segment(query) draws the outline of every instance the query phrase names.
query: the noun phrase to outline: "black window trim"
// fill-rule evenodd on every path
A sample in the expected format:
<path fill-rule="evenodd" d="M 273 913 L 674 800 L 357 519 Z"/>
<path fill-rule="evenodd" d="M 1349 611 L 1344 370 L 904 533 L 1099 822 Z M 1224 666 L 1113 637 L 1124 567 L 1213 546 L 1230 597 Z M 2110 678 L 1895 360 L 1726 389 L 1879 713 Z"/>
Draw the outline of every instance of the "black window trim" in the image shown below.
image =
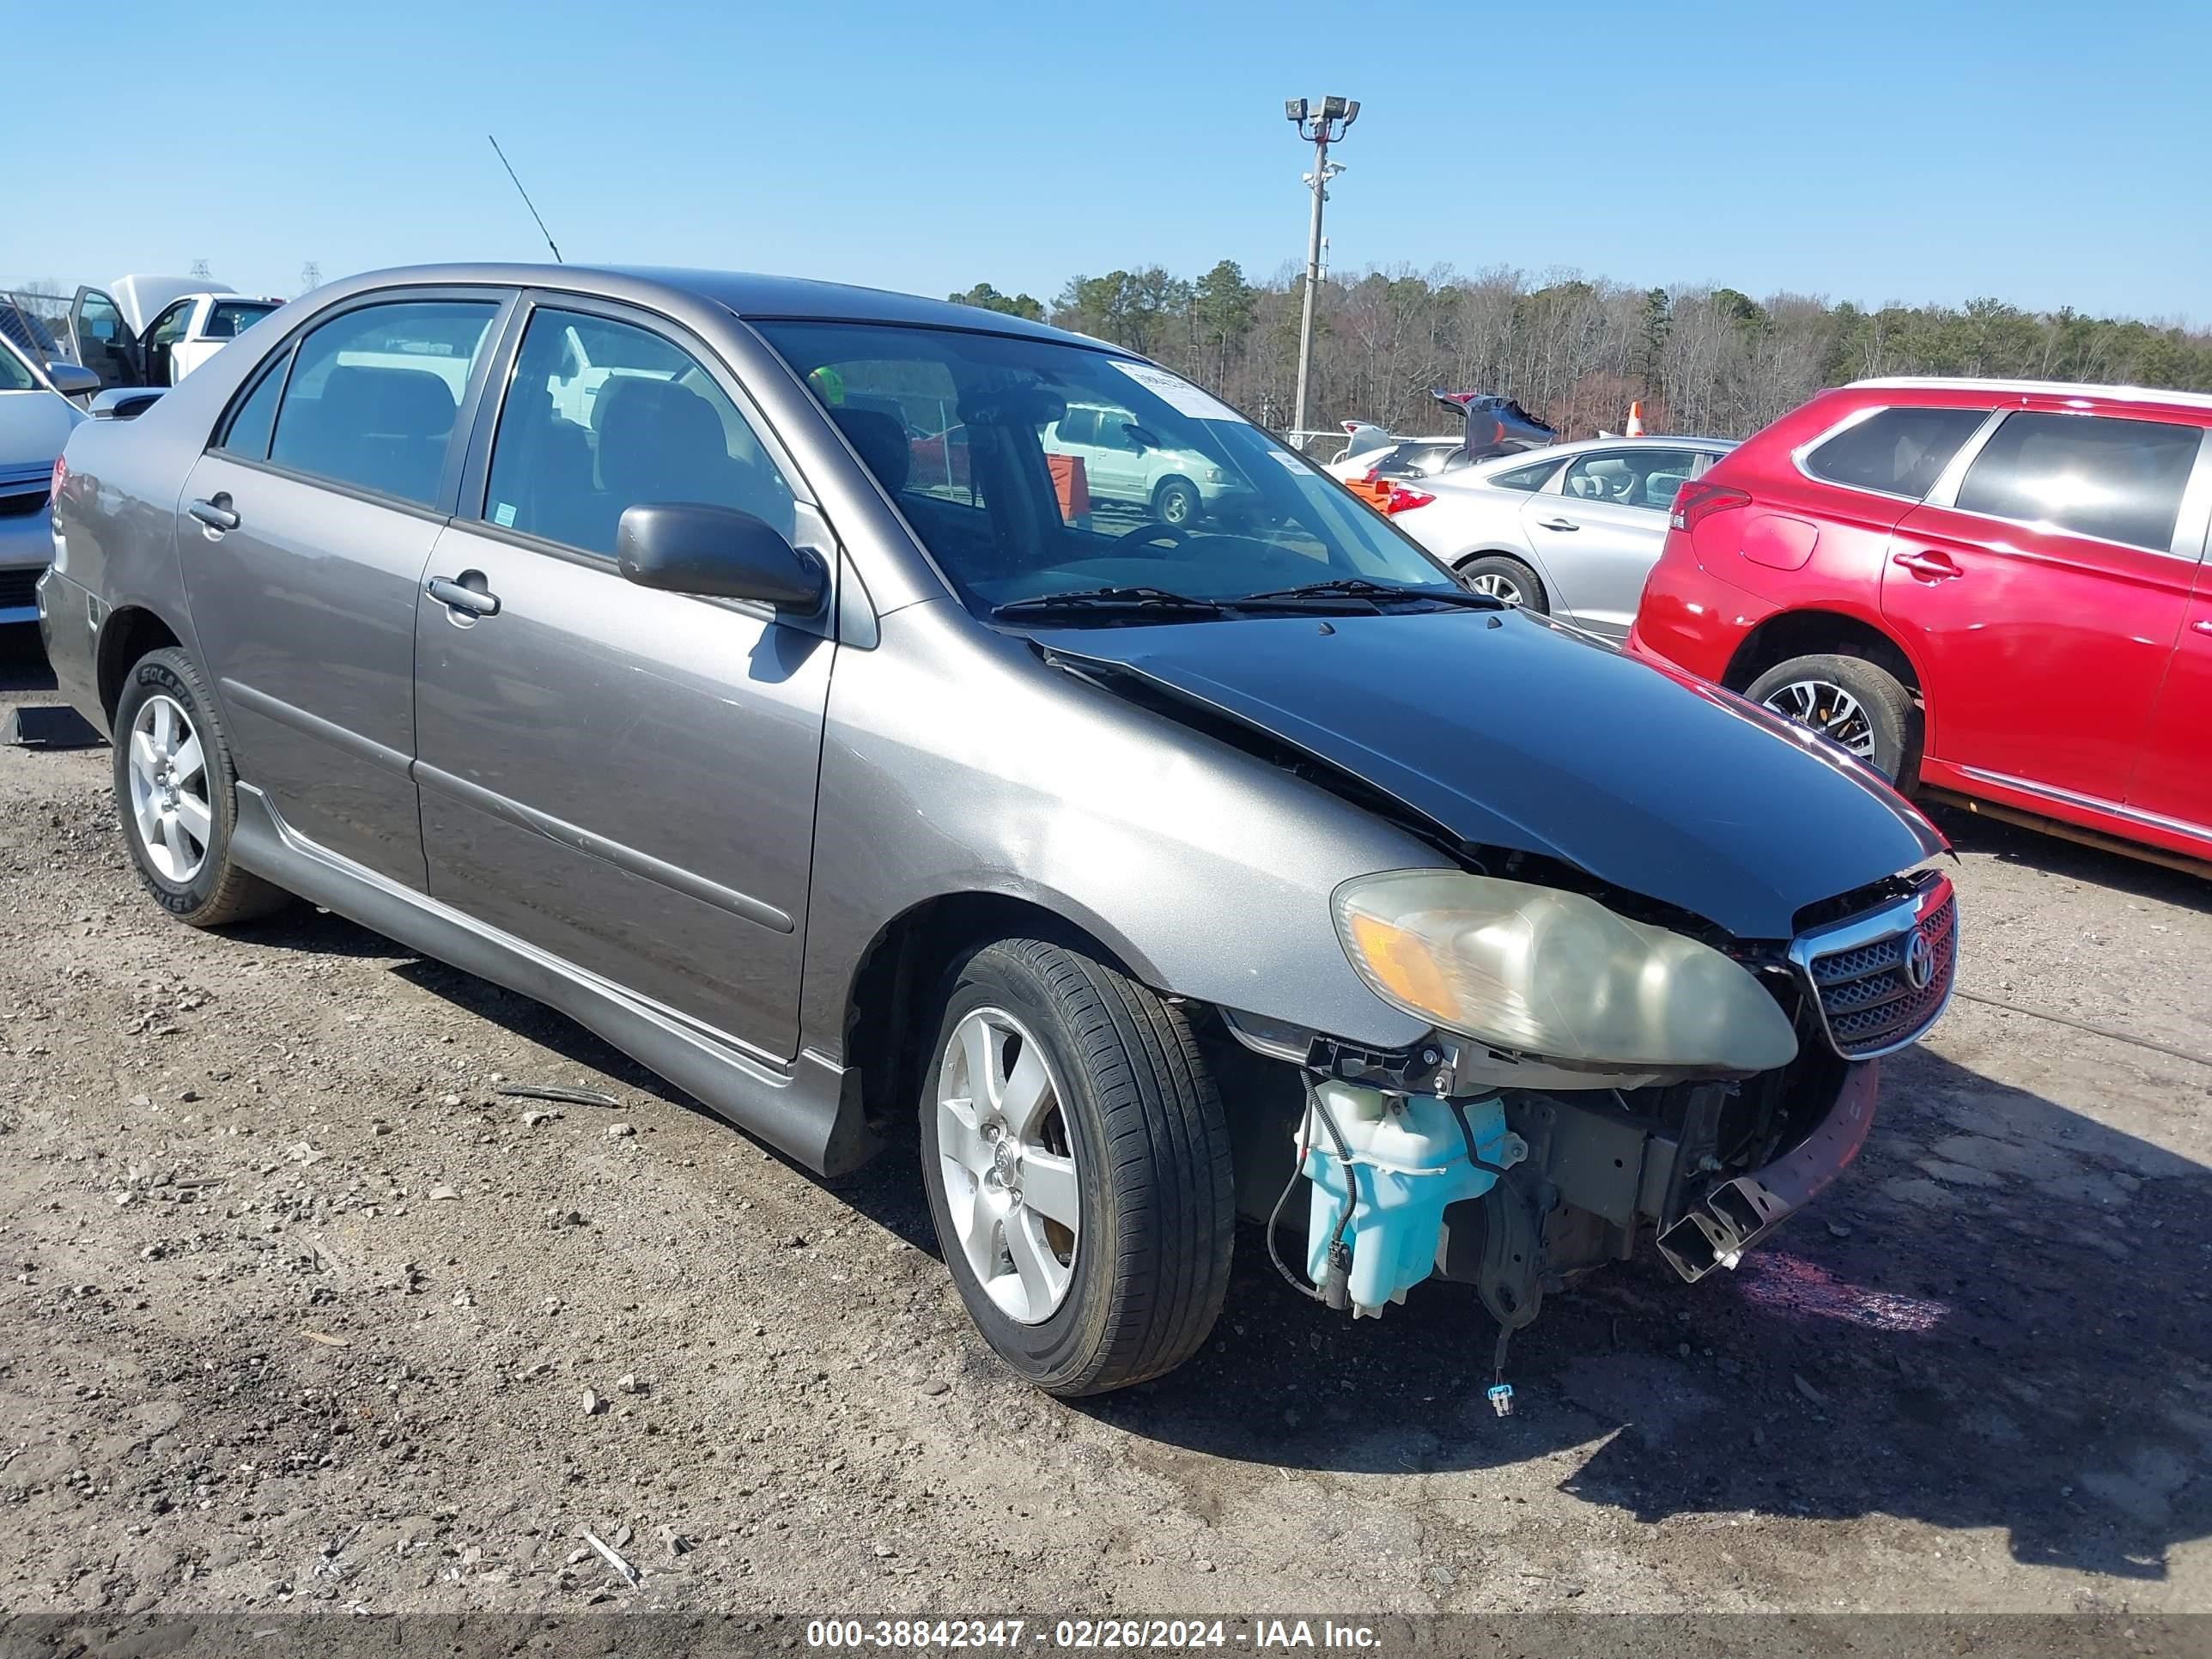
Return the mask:
<path fill-rule="evenodd" d="M 1960 404 L 1930 403 L 1872 403 L 1853 410 L 1826 428 L 1791 451 L 1791 459 L 1799 473 L 1814 484 L 1894 501 L 1918 503 L 1930 501 L 1950 478 L 1951 470 L 1968 451 L 1976 453 L 2006 410 Z M 1961 442 L 1927 492 L 1914 495 L 1838 480 L 1812 471 L 1809 458 L 1824 445 L 1875 416 L 1897 410 L 1954 410 L 1983 416 L 1982 423 Z"/>
<path fill-rule="evenodd" d="M 362 292 L 303 317 L 244 377 L 227 400 L 203 447 L 203 456 L 216 454 L 228 461 L 360 501 L 442 523 L 454 517 L 453 504 L 465 463 L 461 435 L 471 431 L 486 386 L 489 367 L 504 340 L 504 331 L 517 304 L 520 291 L 507 283 L 476 283 L 398 286 Z M 435 498 L 428 503 L 393 495 L 259 458 L 240 454 L 220 447 L 243 404 L 281 357 L 287 384 L 279 389 L 278 420 L 299 344 L 308 333 L 352 312 L 381 305 L 442 301 L 491 302 L 494 313 L 459 402 Z M 272 446 L 276 422 L 271 421 Z"/>
<path fill-rule="evenodd" d="M 2047 409 L 2022 404 L 1996 409 L 1984 425 L 1953 459 L 1923 501 L 1927 505 L 1976 520 L 2067 537 L 2106 546 L 2197 563 L 2204 556 L 2205 532 L 2197 499 L 2206 487 L 2198 482 L 2212 466 L 2212 428 L 2190 422 L 2098 409 Z M 2107 537 L 2044 520 L 2026 520 L 1956 505 L 1957 495 L 1971 467 L 2008 420 L 2023 415 L 2124 421 L 2137 424 L 2156 424 L 2197 432 L 2199 447 L 2176 508 L 2175 525 L 2166 547 L 2153 547 Z"/>

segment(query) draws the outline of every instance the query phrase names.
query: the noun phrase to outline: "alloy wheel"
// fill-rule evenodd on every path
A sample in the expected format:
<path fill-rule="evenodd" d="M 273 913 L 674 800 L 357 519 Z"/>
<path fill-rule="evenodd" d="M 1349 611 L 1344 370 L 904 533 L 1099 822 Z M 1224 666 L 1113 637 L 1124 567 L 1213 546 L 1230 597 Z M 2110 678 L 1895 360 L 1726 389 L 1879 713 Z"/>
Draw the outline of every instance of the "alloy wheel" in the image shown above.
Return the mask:
<path fill-rule="evenodd" d="M 149 864 L 164 880 L 179 886 L 190 884 L 204 865 L 213 826 L 203 745 L 184 707 L 172 697 L 158 693 L 148 697 L 135 716 L 129 738 L 129 781 L 133 821 Z"/>
<path fill-rule="evenodd" d="M 1808 679 L 1790 682 L 1775 689 L 1763 700 L 1766 708 L 1822 735 L 1863 761 L 1874 762 L 1875 748 L 1873 724 L 1861 703 L 1848 691 L 1829 680 Z"/>
<path fill-rule="evenodd" d="M 1466 585 L 1474 592 L 1496 599 L 1504 604 L 1517 606 L 1524 603 L 1524 596 L 1517 583 L 1510 576 L 1498 571 L 1482 571 L 1468 579 Z"/>
<path fill-rule="evenodd" d="M 937 1136 L 947 1205 L 958 1247 L 978 1282 L 1002 1312 L 1019 1324 L 1040 1324 L 1060 1308 L 1072 1285 L 1080 1226 L 1079 1179 L 1059 1081 L 1042 1047 L 1015 1017 L 993 1006 L 965 1014 L 950 1036 L 938 1070 Z"/>

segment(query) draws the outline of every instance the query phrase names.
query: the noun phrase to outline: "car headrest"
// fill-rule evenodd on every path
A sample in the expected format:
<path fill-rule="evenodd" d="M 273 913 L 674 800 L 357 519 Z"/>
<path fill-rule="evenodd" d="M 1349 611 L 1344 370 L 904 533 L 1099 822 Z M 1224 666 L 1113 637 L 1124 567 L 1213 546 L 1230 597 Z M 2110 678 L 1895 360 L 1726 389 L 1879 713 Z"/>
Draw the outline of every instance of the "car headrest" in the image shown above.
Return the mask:
<path fill-rule="evenodd" d="M 831 410 L 832 417 L 886 492 L 895 495 L 906 487 L 911 468 L 912 450 L 904 428 L 897 419 L 884 412 L 847 406 Z"/>
<path fill-rule="evenodd" d="M 374 437 L 441 440 L 451 432 L 458 408 L 452 391 L 442 376 L 428 370 L 341 364 L 333 368 L 325 380 L 320 402 L 325 426 Z"/>
<path fill-rule="evenodd" d="M 701 492 L 730 468 L 730 459 L 724 428 L 712 404 L 698 393 L 675 382 L 641 376 L 611 376 L 599 386 L 591 415 L 596 433 L 601 487 L 633 502 L 708 499 Z"/>

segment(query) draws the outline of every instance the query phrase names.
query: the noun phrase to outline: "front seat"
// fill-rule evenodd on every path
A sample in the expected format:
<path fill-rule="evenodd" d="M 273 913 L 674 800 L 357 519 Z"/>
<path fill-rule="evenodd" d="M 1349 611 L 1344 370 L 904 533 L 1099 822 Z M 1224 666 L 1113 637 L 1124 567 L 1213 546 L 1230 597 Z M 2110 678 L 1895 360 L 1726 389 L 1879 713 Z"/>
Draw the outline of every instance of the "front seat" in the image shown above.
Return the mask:
<path fill-rule="evenodd" d="M 611 553 L 620 514 L 629 506 L 643 503 L 686 502 L 726 507 L 755 514 L 787 536 L 793 531 L 791 498 L 772 475 L 731 456 L 721 417 L 705 397 L 674 381 L 628 375 L 611 377 L 600 386 L 592 409 L 602 518 L 595 550 Z"/>

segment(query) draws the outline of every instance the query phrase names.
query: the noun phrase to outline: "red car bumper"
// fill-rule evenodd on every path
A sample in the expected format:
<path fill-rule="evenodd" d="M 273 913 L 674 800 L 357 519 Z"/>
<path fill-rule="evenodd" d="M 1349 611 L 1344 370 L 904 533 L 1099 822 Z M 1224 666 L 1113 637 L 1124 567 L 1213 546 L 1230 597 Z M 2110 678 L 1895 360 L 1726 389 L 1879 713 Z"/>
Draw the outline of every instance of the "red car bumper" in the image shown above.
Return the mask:
<path fill-rule="evenodd" d="M 1683 550 L 1677 550 L 1670 535 L 1668 552 L 1650 574 L 1626 646 L 1630 654 L 1675 665 L 1711 682 L 1721 683 L 1736 651 L 1748 633 L 1778 608 L 1754 594 L 1714 577 Z"/>

